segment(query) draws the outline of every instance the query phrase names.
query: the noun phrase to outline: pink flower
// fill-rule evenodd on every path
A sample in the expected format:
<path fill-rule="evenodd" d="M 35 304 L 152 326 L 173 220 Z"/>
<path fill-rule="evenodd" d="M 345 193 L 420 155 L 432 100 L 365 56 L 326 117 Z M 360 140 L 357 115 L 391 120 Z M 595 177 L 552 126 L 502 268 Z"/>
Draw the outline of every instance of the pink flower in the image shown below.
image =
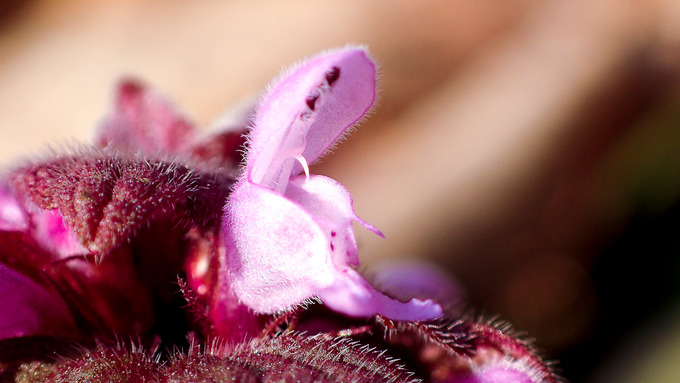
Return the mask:
<path fill-rule="evenodd" d="M 20 259 L 13 259 L 12 255 L 26 251 L 35 251 L 26 235 L 32 226 L 36 226 L 34 234 L 38 241 L 42 241 L 49 246 L 58 246 L 65 238 L 60 228 L 54 229 L 59 232 L 53 237 L 41 232 L 42 226 L 49 225 L 53 220 L 46 215 L 36 214 L 31 217 L 9 191 L 4 182 L 0 180 L 0 314 L 0 340 L 25 336 L 44 335 L 62 336 L 74 330 L 74 323 L 65 303 L 57 293 L 42 276 L 41 272 L 25 273 L 32 270 L 17 270 L 27 269 Z"/>
<path fill-rule="evenodd" d="M 257 312 L 270 313 L 288 309 L 317 297 L 328 307 L 350 316 L 368 316 L 379 314 L 398 320 L 423 320 L 441 316 L 441 307 L 429 300 L 424 301 L 413 299 L 405 303 L 390 298 L 375 289 L 353 268 L 359 265 L 357 247 L 352 227 L 353 220 L 381 236 L 381 232 L 354 214 L 350 193 L 335 180 L 319 175 L 309 175 L 307 166 L 323 154 L 370 109 L 375 99 L 375 67 L 363 49 L 351 47 L 319 55 L 296 68 L 274 85 L 259 107 L 250 136 L 245 170 L 229 198 L 225 211 L 222 233 L 227 247 L 226 261 L 222 268 L 230 283 L 224 289 L 230 288 L 242 302 Z"/>
<path fill-rule="evenodd" d="M 25 336 L 46 335 L 55 335 L 64 336 L 76 328 L 66 305 L 56 292 L 0 262 L 0 311 L 4 314 L 0 315 L 0 340 Z"/>
<path fill-rule="evenodd" d="M 551 381 L 550 373 L 542 370 L 538 367 L 532 365 L 533 361 L 529 357 L 516 359 L 506 356 L 494 355 L 486 358 L 482 356 L 477 359 L 486 359 L 478 365 L 472 366 L 468 372 L 458 372 L 444 381 L 446 383 L 538 383 Z"/>

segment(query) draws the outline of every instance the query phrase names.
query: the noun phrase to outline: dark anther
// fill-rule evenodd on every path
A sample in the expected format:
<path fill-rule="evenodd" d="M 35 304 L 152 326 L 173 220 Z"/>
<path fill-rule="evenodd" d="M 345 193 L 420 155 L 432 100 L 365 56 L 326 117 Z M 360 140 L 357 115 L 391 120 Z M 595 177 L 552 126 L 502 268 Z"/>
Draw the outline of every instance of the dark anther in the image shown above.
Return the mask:
<path fill-rule="evenodd" d="M 306 98 L 306 103 L 310 110 L 313 111 L 315 110 L 315 105 L 320 96 L 318 92 L 314 92 Z"/>
<path fill-rule="evenodd" d="M 340 75 L 340 68 L 333 66 L 325 75 L 326 80 L 329 86 L 331 86 L 336 82 Z"/>

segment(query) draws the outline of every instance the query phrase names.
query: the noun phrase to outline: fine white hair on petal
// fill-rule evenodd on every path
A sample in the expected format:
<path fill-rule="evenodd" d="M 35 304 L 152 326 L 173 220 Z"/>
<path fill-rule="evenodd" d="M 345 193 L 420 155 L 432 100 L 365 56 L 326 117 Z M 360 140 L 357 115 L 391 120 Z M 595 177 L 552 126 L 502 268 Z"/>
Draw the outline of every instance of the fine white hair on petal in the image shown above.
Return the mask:
<path fill-rule="evenodd" d="M 315 55 L 310 56 L 306 59 L 285 67 L 274 80 L 269 83 L 256 105 L 255 110 L 256 115 L 261 112 L 262 107 L 280 85 L 290 77 L 293 73 L 312 61 L 328 56 L 349 51 L 361 51 L 366 57 L 373 67 L 375 72 L 378 72 L 372 56 L 365 45 L 357 44 L 348 44 L 342 48 L 325 50 Z M 361 123 L 366 120 L 373 108 L 377 93 L 374 89 L 371 105 L 363 112 L 362 117 L 358 119 L 344 129 L 326 149 L 321 156 L 329 152 Z M 249 135 L 246 142 L 246 154 L 248 157 L 253 146 L 253 135 Z M 377 88 L 377 77 L 373 75 L 374 88 Z M 311 164 L 318 159 L 309 159 Z M 305 100 L 299 100 L 301 103 Z M 255 128 L 254 125 L 251 129 Z"/>

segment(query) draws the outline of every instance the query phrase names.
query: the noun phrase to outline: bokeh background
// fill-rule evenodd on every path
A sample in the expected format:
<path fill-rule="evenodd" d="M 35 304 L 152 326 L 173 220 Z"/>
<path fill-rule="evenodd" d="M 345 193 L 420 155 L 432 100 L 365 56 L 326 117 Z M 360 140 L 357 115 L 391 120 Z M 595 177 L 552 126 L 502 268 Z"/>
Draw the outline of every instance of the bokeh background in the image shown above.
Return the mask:
<path fill-rule="evenodd" d="M 137 76 L 172 98 L 199 126 L 206 128 L 230 106 L 252 102 L 281 67 L 325 49 L 353 43 L 367 44 L 381 68 L 380 101 L 372 116 L 314 170 L 340 180 L 353 193 L 357 213 L 387 234 L 385 241 L 359 230 L 360 255 L 368 273 L 388 263 L 421 261 L 448 271 L 459 283 L 467 301 L 479 314 L 500 316 L 531 336 L 572 382 L 680 382 L 680 55 L 680 2 L 675 0 L 507 1 L 472 0 L 272 1 L 91 1 L 7 0 L 0 3 L 0 163 L 10 167 L 14 159 L 85 141 L 108 109 L 114 84 L 123 76 Z"/>

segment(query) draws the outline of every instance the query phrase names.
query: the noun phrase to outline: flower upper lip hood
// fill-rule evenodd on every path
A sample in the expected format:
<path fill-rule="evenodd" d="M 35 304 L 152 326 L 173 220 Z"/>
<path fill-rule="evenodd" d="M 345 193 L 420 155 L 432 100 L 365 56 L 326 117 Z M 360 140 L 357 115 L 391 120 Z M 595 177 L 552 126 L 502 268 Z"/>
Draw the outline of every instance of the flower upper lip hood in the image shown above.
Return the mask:
<path fill-rule="evenodd" d="M 375 99 L 375 67 L 359 48 L 317 56 L 282 79 L 260 105 L 251 135 L 247 161 L 247 174 L 251 182 L 283 192 L 291 175 L 300 173 L 303 169 L 299 160 L 303 158 L 311 163 L 324 153 L 346 130 L 360 120 L 371 107 Z"/>
<path fill-rule="evenodd" d="M 320 298 L 328 307 L 351 316 L 368 316 L 379 314 L 398 320 L 422 320 L 441 316 L 441 308 L 431 301 L 411 300 L 405 303 L 390 298 L 376 290 L 350 266 L 358 266 L 357 246 L 352 227 L 353 220 L 381 236 L 376 228 L 362 220 L 354 213 L 351 196 L 341 184 L 327 177 L 316 175 L 309 176 L 307 165 L 323 154 L 372 107 L 375 97 L 375 66 L 362 48 L 348 47 L 319 55 L 304 63 L 279 80 L 260 104 L 250 135 L 245 170 L 226 204 L 222 232 L 227 255 L 221 273 L 227 276 L 223 294 L 233 292 L 244 303 L 257 312 L 268 313 L 289 309 L 314 297 Z"/>

